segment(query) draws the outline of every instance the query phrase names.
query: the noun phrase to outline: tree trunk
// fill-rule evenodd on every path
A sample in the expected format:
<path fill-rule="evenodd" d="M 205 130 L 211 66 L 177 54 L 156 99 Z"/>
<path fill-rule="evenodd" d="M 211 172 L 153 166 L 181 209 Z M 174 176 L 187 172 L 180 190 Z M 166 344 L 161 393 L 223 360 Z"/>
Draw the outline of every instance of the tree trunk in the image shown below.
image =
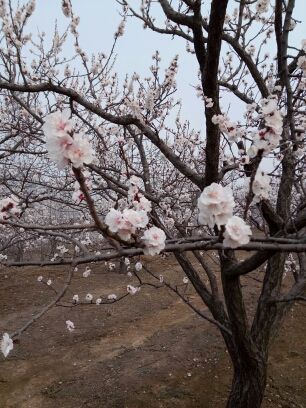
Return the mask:
<path fill-rule="evenodd" d="M 255 367 L 248 367 L 245 363 L 235 368 L 231 391 L 226 408 L 260 408 L 263 400 L 266 385 L 267 371 L 267 363 L 262 359 L 256 362 Z"/>

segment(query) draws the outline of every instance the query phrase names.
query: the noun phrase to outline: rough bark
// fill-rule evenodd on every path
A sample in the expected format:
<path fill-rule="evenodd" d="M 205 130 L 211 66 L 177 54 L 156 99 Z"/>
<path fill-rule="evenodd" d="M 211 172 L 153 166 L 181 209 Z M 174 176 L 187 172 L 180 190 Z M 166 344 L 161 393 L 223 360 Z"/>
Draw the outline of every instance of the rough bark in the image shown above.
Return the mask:
<path fill-rule="evenodd" d="M 231 391 L 226 406 L 228 408 L 260 408 L 263 400 L 266 383 L 267 373 L 267 365 L 265 359 L 259 356 L 257 360 L 252 360 L 252 362 L 249 366 L 247 362 L 242 362 L 239 366 L 235 368 Z"/>

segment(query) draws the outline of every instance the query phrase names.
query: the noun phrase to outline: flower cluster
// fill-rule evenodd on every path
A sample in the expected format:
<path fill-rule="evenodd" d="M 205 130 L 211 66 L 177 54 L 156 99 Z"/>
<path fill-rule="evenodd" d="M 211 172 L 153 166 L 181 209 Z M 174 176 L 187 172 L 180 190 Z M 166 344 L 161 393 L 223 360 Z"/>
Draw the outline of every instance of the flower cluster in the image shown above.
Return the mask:
<path fill-rule="evenodd" d="M 213 183 L 204 189 L 200 196 L 198 200 L 199 216 L 199 223 L 207 225 L 212 227 L 216 224 L 220 227 L 221 225 L 225 225 L 232 214 L 234 206 L 234 200 L 232 192 L 229 187 L 224 187 L 217 183 Z"/>
<path fill-rule="evenodd" d="M 127 285 L 127 291 L 129 294 L 134 295 L 138 292 L 140 291 L 140 287 L 135 287 L 131 285 Z"/>
<path fill-rule="evenodd" d="M 220 115 L 215 115 L 212 117 L 212 121 L 216 126 L 217 124 L 221 132 L 225 133 L 230 143 L 237 141 L 240 138 L 244 135 L 244 133 L 242 129 L 238 127 L 239 126 L 235 123 L 231 122 L 227 116 L 222 114 L 218 114 Z"/>
<path fill-rule="evenodd" d="M 75 326 L 73 322 L 69 320 L 67 320 L 66 323 L 67 330 L 70 332 L 73 332 L 75 330 Z"/>
<path fill-rule="evenodd" d="M 233 216 L 234 200 L 232 192 L 229 187 L 223 187 L 217 183 L 213 183 L 204 189 L 198 200 L 199 216 L 199 223 L 212 227 L 216 224 L 219 227 L 225 225 L 224 239 L 223 243 L 225 247 L 236 248 L 241 245 L 247 244 L 250 240 L 251 230 L 249 226 L 238 216 Z"/>
<path fill-rule="evenodd" d="M 254 198 L 254 202 L 258 202 L 263 199 L 268 199 L 269 197 L 269 193 L 271 189 L 270 182 L 270 177 L 264 172 L 258 169 L 255 176 L 252 186 L 252 190 L 255 196 Z"/>
<path fill-rule="evenodd" d="M 105 217 L 105 222 L 111 232 L 117 233 L 120 238 L 125 241 L 130 240 L 131 236 L 136 233 L 137 229 L 144 229 L 147 225 L 149 221 L 148 214 L 152 209 L 151 202 L 139 191 L 139 187 L 141 180 L 135 176 L 131 176 L 129 180 L 129 185 L 127 203 L 134 208 L 127 208 L 122 211 L 112 208 Z M 166 234 L 162 230 L 156 227 L 151 227 L 145 231 L 141 239 L 145 245 L 144 253 L 150 255 L 159 254 L 165 247 Z"/>
<path fill-rule="evenodd" d="M 264 13 L 268 11 L 269 7 L 269 0 L 258 0 L 256 4 L 256 12 L 260 14 L 260 13 Z"/>
<path fill-rule="evenodd" d="M 246 224 L 244 220 L 237 216 L 232 216 L 228 221 L 225 227 L 224 238 L 223 243 L 225 247 L 236 248 L 240 246 L 248 243 L 250 239 L 249 237 L 252 235 L 251 228 Z"/>
<path fill-rule="evenodd" d="M 72 13 L 72 10 L 70 0 L 62 0 L 62 8 L 63 14 L 67 17 L 71 17 Z"/>
<path fill-rule="evenodd" d="M 50 159 L 56 162 L 59 167 L 63 167 L 70 163 L 77 168 L 81 167 L 84 163 L 89 164 L 94 160 L 94 153 L 91 145 L 88 140 L 84 138 L 84 136 L 74 131 L 74 122 L 70 119 L 70 115 L 69 111 L 64 111 L 62 112 L 56 112 L 49 115 L 45 118 L 45 122 L 43 128 L 46 138 L 46 144 Z"/>
<path fill-rule="evenodd" d="M 105 218 L 105 222 L 111 232 L 117 233 L 119 237 L 123 240 L 128 241 L 131 237 L 132 234 L 135 234 L 137 228 L 145 228 L 149 221 L 146 211 L 138 211 L 131 209 L 124 209 L 123 212 L 112 208 L 106 216 Z"/>
<path fill-rule="evenodd" d="M 0 221 L 6 220 L 10 218 L 11 217 L 19 217 L 21 212 L 19 208 L 18 207 L 19 201 L 17 197 L 13 196 L 0 200 Z"/>
<path fill-rule="evenodd" d="M 264 120 L 265 127 L 258 132 L 255 136 L 253 140 L 253 144 L 248 151 L 248 155 L 251 157 L 255 157 L 260 149 L 265 154 L 267 154 L 273 150 L 279 145 L 280 139 L 282 132 L 282 117 L 277 107 L 277 102 L 275 98 L 270 98 L 261 100 L 262 107 L 261 110 L 261 114 Z"/>
<path fill-rule="evenodd" d="M 144 252 L 145 255 L 149 255 L 153 256 L 158 254 L 165 248 L 165 244 L 166 236 L 163 230 L 160 229 L 154 226 L 144 232 L 142 239 L 145 245 Z"/>
<path fill-rule="evenodd" d="M 128 192 L 128 202 L 138 211 L 140 211 L 151 212 L 152 208 L 151 203 L 139 190 L 139 180 L 136 176 L 132 176 L 129 181 L 130 184 Z"/>

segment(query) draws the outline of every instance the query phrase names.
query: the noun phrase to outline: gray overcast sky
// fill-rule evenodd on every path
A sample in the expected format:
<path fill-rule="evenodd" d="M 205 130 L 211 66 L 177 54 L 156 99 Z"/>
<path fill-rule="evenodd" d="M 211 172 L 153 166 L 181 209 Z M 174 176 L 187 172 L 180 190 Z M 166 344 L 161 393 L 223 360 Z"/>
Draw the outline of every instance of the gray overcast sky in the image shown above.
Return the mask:
<path fill-rule="evenodd" d="M 129 19 L 126 28 L 126 35 L 121 38 L 116 49 L 118 56 L 115 68 L 122 78 L 128 73 L 138 72 L 142 76 L 149 76 L 149 67 L 152 61 L 151 57 L 156 49 L 160 51 L 164 67 L 168 64 L 175 54 L 180 54 L 178 82 L 179 88 L 178 97 L 184 97 L 183 112 L 184 118 L 189 119 L 196 128 L 203 128 L 203 122 L 201 110 L 201 103 L 195 96 L 195 92 L 190 85 L 196 84 L 197 66 L 194 56 L 185 53 L 185 40 L 177 38 L 173 40 L 168 36 L 155 33 L 149 30 L 143 30 L 141 22 L 135 19 Z M 108 54 L 113 41 L 113 35 L 121 20 L 119 13 L 120 8 L 114 0 L 72 0 L 73 7 L 76 14 L 80 16 L 80 46 L 89 54 L 100 51 Z M 60 28 L 64 28 L 68 22 L 61 12 L 61 0 L 36 0 L 37 4 L 36 10 L 29 27 L 35 33 L 36 27 L 50 35 L 53 30 L 56 18 Z M 304 20 L 290 35 L 296 46 L 300 45 L 301 38 L 306 38 L 305 18 L 306 0 L 296 0 L 296 9 L 293 17 Z M 235 119 L 241 115 L 241 111 L 235 101 L 231 112 Z M 138 8 L 141 0 L 131 0 L 130 4 Z M 271 49 L 272 56 L 274 51 Z"/>

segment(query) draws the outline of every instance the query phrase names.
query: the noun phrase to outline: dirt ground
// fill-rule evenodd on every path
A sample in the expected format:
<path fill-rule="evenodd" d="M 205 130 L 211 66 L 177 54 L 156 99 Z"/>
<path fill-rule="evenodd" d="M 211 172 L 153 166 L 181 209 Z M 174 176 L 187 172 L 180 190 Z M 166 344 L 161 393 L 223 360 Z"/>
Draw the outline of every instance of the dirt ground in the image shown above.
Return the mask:
<path fill-rule="evenodd" d="M 75 307 L 56 307 L 48 312 L 25 332 L 7 359 L 0 357 L 0 408 L 140 408 L 144 407 L 165 408 L 176 406 L 176 408 L 223 408 L 230 388 L 231 370 L 228 356 L 217 329 L 199 317 L 175 295 L 165 288 L 157 289 L 147 286 L 138 293 L 112 305 L 82 305 Z M 270 357 L 269 380 L 263 408 L 306 408 L 306 345 L 305 341 L 306 309 L 304 305 L 295 305 L 288 314 L 279 337 L 274 342 Z M 20 327 L 54 297 L 54 292 L 46 286 L 37 282 L 37 276 L 42 275 L 53 280 L 53 287 L 60 288 L 66 276 L 66 271 L 55 268 L 25 268 L 0 271 L 0 334 L 4 331 L 12 332 Z M 83 266 L 76 274 L 70 290 L 64 299 L 71 300 L 75 292 L 83 299 L 87 293 L 92 293 L 94 297 L 125 293 L 126 284 L 137 284 L 135 278 L 109 271 L 104 265 L 95 265 L 89 278 L 82 278 Z M 151 261 L 150 268 L 170 281 L 181 284 L 183 275 L 172 258 Z M 260 272 L 242 280 L 246 296 L 250 302 L 257 296 L 259 284 Z M 76 329 L 71 334 L 66 328 L 65 321 L 69 319 L 74 322 Z M 201 304 L 187 286 L 196 305 Z"/>

